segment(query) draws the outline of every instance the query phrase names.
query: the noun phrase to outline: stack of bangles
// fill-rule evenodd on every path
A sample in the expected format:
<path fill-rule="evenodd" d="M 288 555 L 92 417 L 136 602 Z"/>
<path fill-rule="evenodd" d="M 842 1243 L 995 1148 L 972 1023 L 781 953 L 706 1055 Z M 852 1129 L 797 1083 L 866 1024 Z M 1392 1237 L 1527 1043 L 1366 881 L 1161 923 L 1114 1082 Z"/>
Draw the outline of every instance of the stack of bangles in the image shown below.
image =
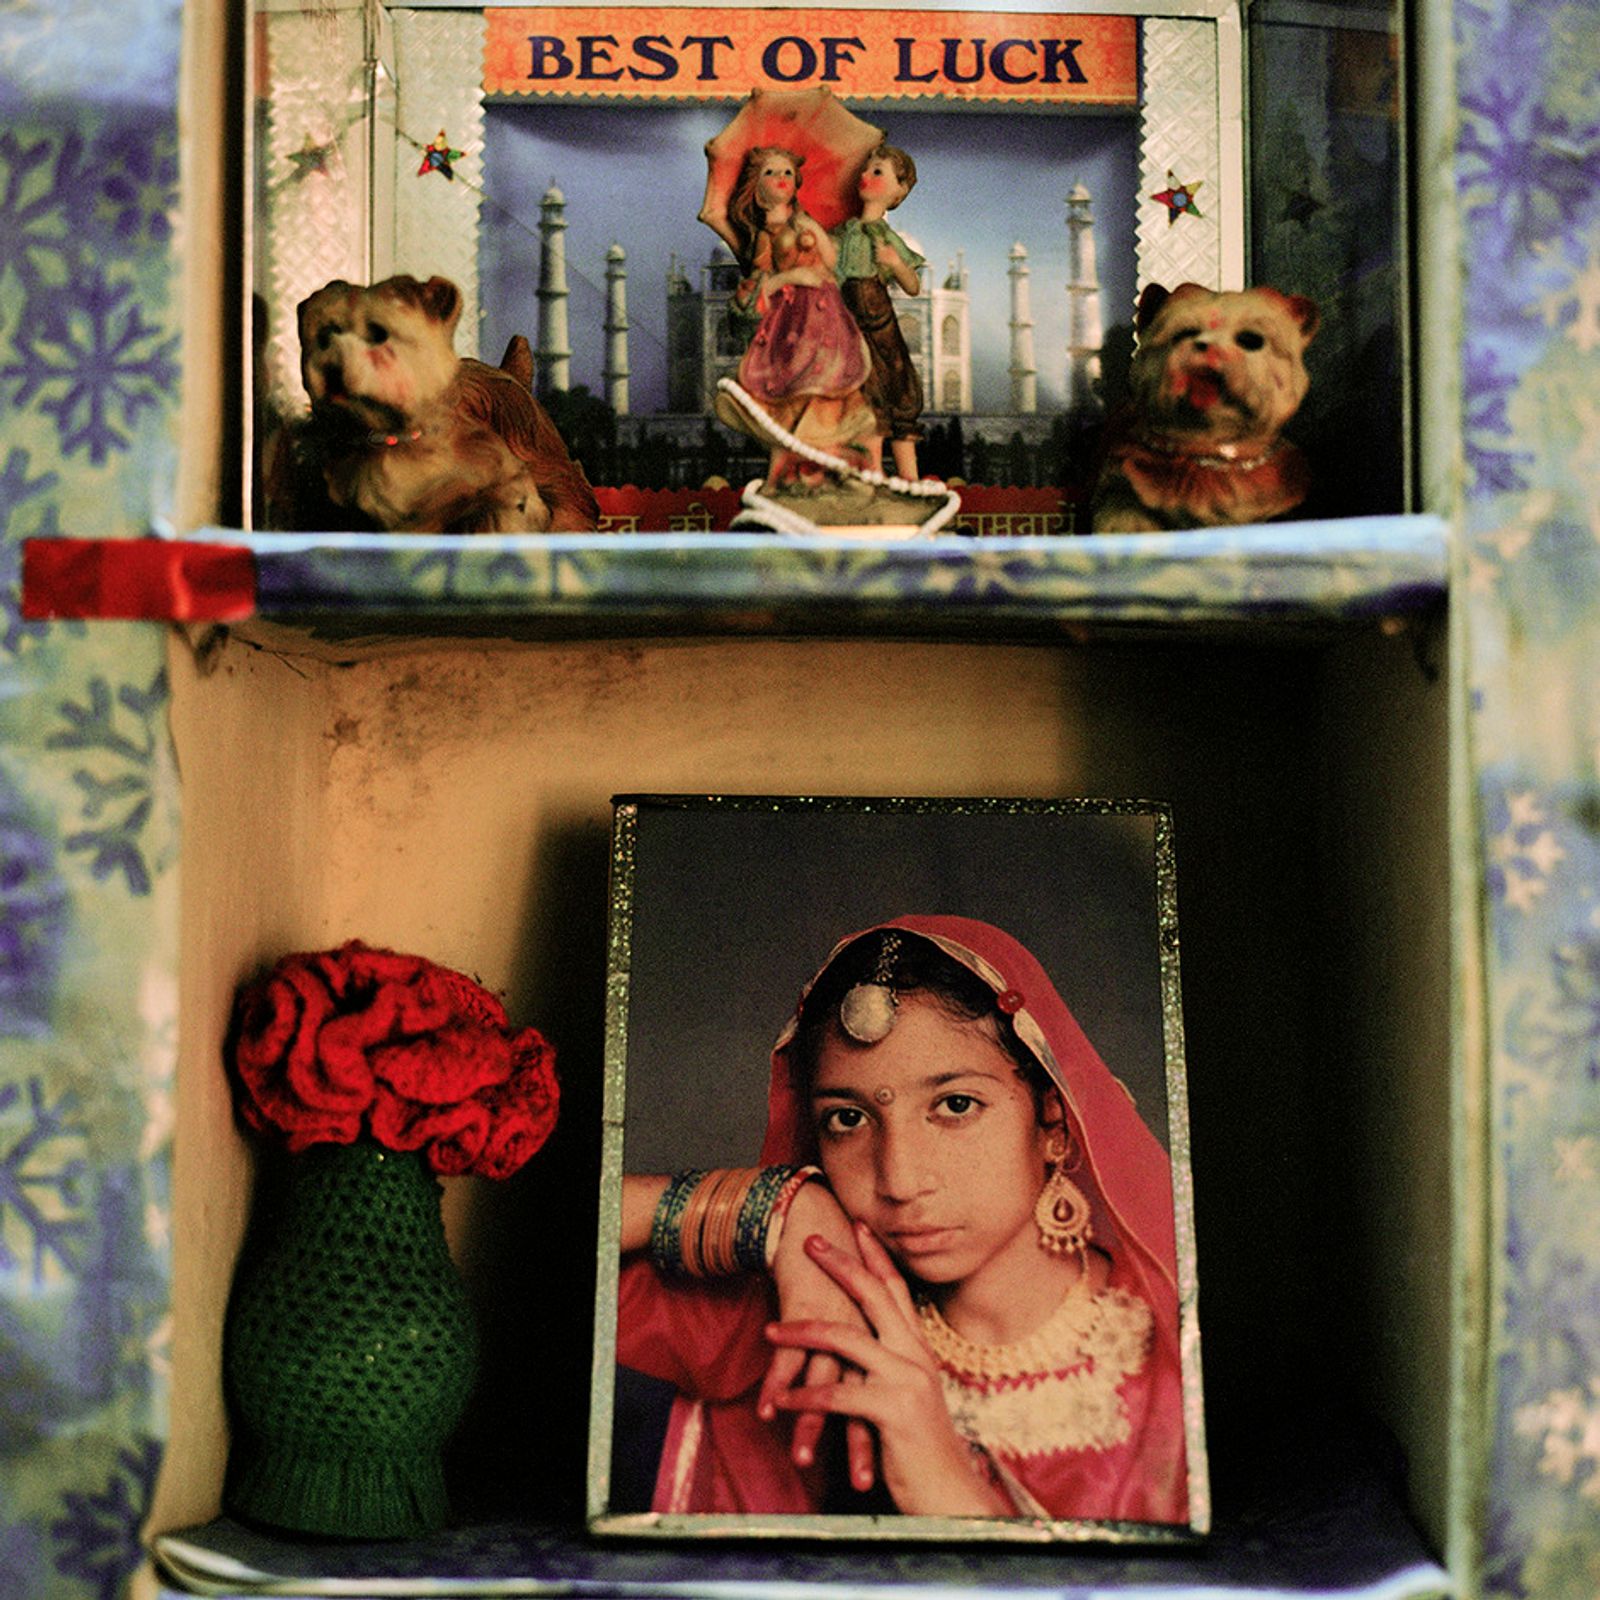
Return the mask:
<path fill-rule="evenodd" d="M 826 1181 L 817 1166 L 780 1165 L 746 1169 L 688 1170 L 671 1177 L 653 1213 L 649 1245 L 650 1258 L 661 1272 L 701 1277 L 721 1277 L 768 1270 L 776 1253 L 785 1216 L 798 1191 L 809 1181 Z"/>

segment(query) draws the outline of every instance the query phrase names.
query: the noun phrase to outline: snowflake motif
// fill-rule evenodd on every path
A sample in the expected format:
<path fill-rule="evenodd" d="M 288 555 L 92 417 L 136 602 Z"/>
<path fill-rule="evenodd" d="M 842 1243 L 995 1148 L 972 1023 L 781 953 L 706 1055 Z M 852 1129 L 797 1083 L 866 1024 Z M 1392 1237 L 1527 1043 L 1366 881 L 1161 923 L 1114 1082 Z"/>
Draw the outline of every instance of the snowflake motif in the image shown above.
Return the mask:
<path fill-rule="evenodd" d="M 1585 1186 L 1600 1182 L 1600 1168 L 1597 1164 L 1597 1157 L 1600 1153 L 1600 1141 L 1592 1135 L 1581 1135 L 1573 1138 L 1556 1137 L 1553 1142 L 1555 1180 L 1559 1183 Z"/>
<path fill-rule="evenodd" d="M 135 1448 L 118 1450 L 116 1471 L 100 1493 L 67 1492 L 64 1496 L 66 1514 L 51 1525 L 51 1533 L 59 1548 L 54 1560 L 58 1572 L 88 1582 L 98 1600 L 118 1600 L 128 1579 L 144 1560 L 139 1530 L 149 1504 L 161 1458 L 160 1444 L 143 1436 Z"/>
<path fill-rule="evenodd" d="M 1467 404 L 1465 458 L 1473 473 L 1475 493 L 1510 492 L 1528 487 L 1520 469 L 1534 460 L 1531 452 L 1514 452 L 1483 443 L 1484 435 L 1502 439 L 1514 433 L 1507 415 L 1508 401 L 1520 382 L 1519 375 L 1501 370 L 1495 350 L 1478 347 L 1469 342 L 1464 353 L 1464 397 Z"/>
<path fill-rule="evenodd" d="M 1514 1420 L 1516 1431 L 1522 1437 L 1542 1439 L 1542 1453 L 1537 1470 L 1565 1487 L 1580 1479 L 1579 1493 L 1600 1505 L 1600 1377 L 1590 1378 L 1587 1393 L 1577 1388 L 1550 1391 L 1544 1400 L 1517 1408 Z"/>
<path fill-rule="evenodd" d="M 1470 594 L 1492 594 L 1504 570 L 1527 550 L 1541 529 L 1557 512 L 1558 500 L 1554 490 L 1522 495 L 1514 504 L 1514 515 L 1508 523 L 1477 535 L 1467 553 L 1467 589 Z M 1474 694 L 1473 709 L 1482 712 L 1483 702 L 1480 690 Z"/>
<path fill-rule="evenodd" d="M 0 1271 L 10 1274 L 22 1267 L 24 1255 L 30 1255 L 33 1284 L 42 1285 L 59 1272 L 73 1273 L 78 1266 L 77 1247 L 89 1224 L 77 1213 L 82 1209 L 81 1183 L 88 1169 L 82 1154 L 66 1154 L 55 1147 L 64 1144 L 82 1146 L 84 1133 L 74 1118 L 78 1107 L 77 1097 L 68 1091 L 49 1104 L 41 1078 L 29 1078 L 26 1109 L 19 1104 L 21 1091 L 15 1083 L 0 1087 L 0 1132 L 8 1140 L 0 1155 Z M 19 1113 L 29 1119 L 19 1130 Z"/>
<path fill-rule="evenodd" d="M 1501 1600 L 1529 1600 L 1530 1591 L 1521 1578 L 1526 1554 L 1522 1540 L 1516 1530 L 1515 1508 L 1502 1497 L 1497 1499 L 1487 1519 L 1483 1541 L 1484 1579 L 1483 1593 L 1496 1595 Z"/>
<path fill-rule="evenodd" d="M 1494 593 L 1502 570 L 1496 563 L 1485 560 L 1470 551 L 1467 556 L 1467 590 L 1470 595 L 1490 595 Z"/>
<path fill-rule="evenodd" d="M 1600 1081 L 1600 940 L 1580 946 L 1564 945 L 1553 951 L 1554 976 L 1558 997 L 1551 1009 L 1553 1020 L 1547 1030 L 1552 1048 L 1572 1052 L 1583 1060 L 1584 1069 L 1591 1080 Z"/>
<path fill-rule="evenodd" d="M 158 719 L 168 694 L 165 672 L 159 671 L 146 691 L 124 683 L 113 696 L 109 681 L 98 675 L 90 681 L 87 704 L 64 701 L 58 711 L 68 726 L 46 738 L 47 749 L 103 752 L 124 768 L 105 777 L 85 767 L 74 772 L 72 779 L 83 793 L 82 814 L 86 822 L 101 824 L 69 835 L 64 842 L 68 852 L 90 852 L 90 873 L 97 881 L 122 871 L 131 894 L 148 895 L 152 879 L 139 839 L 154 810 L 153 770 L 159 745 Z M 118 731 L 119 709 L 131 714 L 139 726 L 134 736 Z"/>
<path fill-rule="evenodd" d="M 1474 427 L 1500 435 L 1509 435 L 1513 431 L 1506 415 L 1506 402 L 1521 380 L 1521 374 L 1502 370 L 1496 349 L 1469 341 L 1465 345 L 1463 363 L 1463 394 L 1474 416 Z"/>
<path fill-rule="evenodd" d="M 98 1170 L 89 1250 L 80 1263 L 70 1351 L 81 1392 L 148 1395 L 155 1373 L 150 1359 L 157 1327 L 165 1318 L 169 1298 L 163 1256 L 151 1252 L 146 1239 L 146 1188 L 152 1175 L 139 1165 L 125 1162 Z"/>
<path fill-rule="evenodd" d="M 1567 281 L 1539 298 L 1535 306 L 1548 328 L 1557 329 L 1586 357 L 1600 348 L 1600 232 L 1590 234 L 1589 253 L 1586 263 L 1575 271 Z"/>
<path fill-rule="evenodd" d="M 126 303 L 136 290 L 130 281 L 112 285 L 97 267 L 70 289 L 44 290 L 30 297 L 13 340 L 19 359 L 0 369 L 0 379 L 15 380 L 14 404 L 24 406 L 48 391 L 38 408 L 55 421 L 64 457 L 86 449 L 92 464 L 100 465 L 113 450 L 127 450 L 132 442 L 130 429 L 142 411 L 172 401 L 179 370 L 173 358 L 179 335 L 161 339 L 161 327 L 146 320 L 139 305 Z"/>
<path fill-rule="evenodd" d="M 991 549 L 980 548 L 965 560 L 946 569 L 934 568 L 929 575 L 934 589 L 960 599 L 1026 597 L 1028 590 L 1028 583 L 1040 570 L 1040 558 L 1033 552 L 1000 553 Z M 919 573 L 909 572 L 906 577 L 907 590 L 923 581 Z"/>
<path fill-rule="evenodd" d="M 1523 496 L 1514 506 L 1515 514 L 1508 523 L 1479 535 L 1468 553 L 1468 588 L 1471 593 L 1492 593 L 1504 568 L 1517 560 L 1529 548 L 1541 527 L 1555 514 L 1558 503 L 1553 490 Z M 1489 560 L 1491 552 L 1498 560 Z"/>
<path fill-rule="evenodd" d="M 1505 820 L 1490 841 L 1488 878 L 1491 895 L 1511 908 L 1526 913 L 1546 890 L 1553 868 L 1567 855 L 1551 829 L 1544 827 L 1545 815 L 1532 792 L 1527 791 L 1507 796 Z"/>
<path fill-rule="evenodd" d="M 528 563 L 518 552 L 508 550 L 498 553 L 480 567 L 476 558 L 469 557 L 466 571 L 474 581 L 468 585 L 467 596 L 477 594 L 480 584 L 487 586 L 501 580 L 515 582 L 526 579 L 531 575 Z M 424 586 L 430 573 L 438 571 L 443 574 L 440 596 L 446 599 L 462 598 L 457 586 L 464 554 L 460 550 L 442 549 L 419 556 L 409 567 L 408 577 L 411 581 L 424 580 Z M 474 556 L 481 557 L 482 552 L 476 552 Z"/>
<path fill-rule="evenodd" d="M 49 138 L 30 142 L 7 130 L 0 133 L 0 273 L 9 265 L 29 290 L 50 282 L 58 284 L 67 281 L 66 259 L 73 251 L 72 230 L 62 205 L 62 171 L 74 168 L 81 141 L 70 135 L 58 149 Z"/>
<path fill-rule="evenodd" d="M 0 471 L 0 652 L 16 656 L 26 639 L 38 640 L 48 629 L 49 623 L 24 620 L 21 610 L 21 540 L 31 537 L 55 537 L 59 535 L 58 508 L 54 503 L 37 504 L 58 485 L 58 476 L 50 471 L 30 480 L 28 475 L 29 457 L 26 451 L 13 447 Z M 13 530 L 14 515 L 27 506 L 31 520 Z"/>
<path fill-rule="evenodd" d="M 1523 1373 L 1548 1375 L 1528 1378 L 1517 1392 L 1527 1397 L 1540 1387 L 1571 1381 L 1575 1373 L 1600 1371 L 1600 1343 L 1596 1336 L 1600 1286 L 1589 1259 L 1570 1250 L 1550 1249 L 1549 1228 L 1525 1220 L 1519 1225 L 1508 1215 L 1506 1303 L 1507 1358 L 1519 1365 Z"/>
<path fill-rule="evenodd" d="M 28 141 L 10 132 L 0 133 L 0 268 L 9 263 L 28 292 L 68 286 L 88 271 L 94 257 L 107 251 L 117 254 L 169 244 L 177 195 L 176 131 L 169 123 L 152 127 L 147 120 L 122 120 L 102 131 L 90 147 L 76 130 L 66 133 L 58 143 L 51 137 Z"/>
<path fill-rule="evenodd" d="M 65 886 L 56 871 L 53 844 L 25 815 L 19 798 L 0 779 L 0 1037 L 43 1037 L 48 1033 L 52 997 L 69 918 L 69 902 Z"/>
<path fill-rule="evenodd" d="M 1514 1100 L 1524 1102 L 1527 1107 L 1542 1115 L 1548 1108 L 1555 1085 L 1550 1073 L 1533 1053 L 1527 1055 L 1506 1051 L 1495 1054 L 1493 1077 L 1509 1103 Z M 1518 1019 L 1518 1024 L 1508 1027 L 1508 1031 L 1527 1030 L 1527 1019 Z M 1530 1046 L 1530 1052 L 1536 1052 L 1539 1046 Z"/>
<path fill-rule="evenodd" d="M 109 129 L 97 139 L 86 165 L 85 180 L 76 186 L 72 198 L 85 230 L 116 245 L 122 252 L 167 245 L 172 233 L 171 217 L 177 202 L 178 164 L 175 129 L 167 123 L 153 129 L 145 125 L 124 123 Z"/>
<path fill-rule="evenodd" d="M 1542 71 L 1521 75 L 1502 63 L 1502 70 L 1479 92 L 1463 93 L 1460 106 L 1467 119 L 1457 149 L 1462 162 L 1461 188 L 1469 213 L 1487 213 L 1500 231 L 1504 249 L 1520 241 L 1551 237 L 1569 226 L 1590 197 L 1593 155 L 1600 146 L 1600 122 L 1575 128 L 1567 119 L 1553 116 L 1533 97 L 1533 90 L 1545 80 Z"/>

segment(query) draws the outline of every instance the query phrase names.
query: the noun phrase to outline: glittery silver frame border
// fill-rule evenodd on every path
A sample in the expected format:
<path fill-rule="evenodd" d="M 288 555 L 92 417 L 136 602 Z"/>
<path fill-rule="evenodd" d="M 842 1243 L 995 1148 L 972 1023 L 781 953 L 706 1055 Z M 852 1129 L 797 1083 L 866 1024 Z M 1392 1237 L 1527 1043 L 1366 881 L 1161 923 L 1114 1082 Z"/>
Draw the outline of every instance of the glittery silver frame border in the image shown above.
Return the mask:
<path fill-rule="evenodd" d="M 1209 1532 L 1211 1508 L 1203 1413 L 1197 1261 L 1181 986 L 1175 843 L 1170 805 L 1144 799 L 1045 799 L 699 795 L 622 796 L 615 799 L 610 859 L 598 1257 L 586 1507 L 590 1532 L 627 1537 L 836 1539 L 911 1542 L 1172 1544 Z M 1190 1511 L 1189 1527 L 1093 1520 L 988 1519 L 902 1516 L 611 1513 L 608 1508 L 614 1391 L 629 1003 L 640 809 L 648 806 L 733 812 L 863 811 L 890 814 L 1151 816 L 1154 824 L 1154 860 L 1163 1048 L 1177 1249 L 1180 1351 Z"/>

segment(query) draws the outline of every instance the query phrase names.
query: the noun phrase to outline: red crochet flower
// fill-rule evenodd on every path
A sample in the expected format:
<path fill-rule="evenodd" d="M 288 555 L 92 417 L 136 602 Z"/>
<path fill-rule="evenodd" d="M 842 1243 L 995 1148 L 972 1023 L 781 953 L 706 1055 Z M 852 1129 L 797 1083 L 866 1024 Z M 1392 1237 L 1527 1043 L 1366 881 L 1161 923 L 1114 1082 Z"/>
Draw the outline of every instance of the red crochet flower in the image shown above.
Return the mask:
<path fill-rule="evenodd" d="M 265 978 L 242 988 L 236 1000 L 232 1047 L 239 1111 L 249 1128 L 281 1136 L 292 1153 L 323 1142 L 348 1144 L 365 1133 L 391 1150 L 424 1150 L 434 1171 L 443 1175 L 471 1172 L 495 1178 L 510 1176 L 541 1147 L 555 1126 L 560 1098 L 553 1050 L 535 1029 L 512 1030 L 500 1001 L 467 976 L 423 959 L 351 942 L 335 950 L 285 956 Z"/>

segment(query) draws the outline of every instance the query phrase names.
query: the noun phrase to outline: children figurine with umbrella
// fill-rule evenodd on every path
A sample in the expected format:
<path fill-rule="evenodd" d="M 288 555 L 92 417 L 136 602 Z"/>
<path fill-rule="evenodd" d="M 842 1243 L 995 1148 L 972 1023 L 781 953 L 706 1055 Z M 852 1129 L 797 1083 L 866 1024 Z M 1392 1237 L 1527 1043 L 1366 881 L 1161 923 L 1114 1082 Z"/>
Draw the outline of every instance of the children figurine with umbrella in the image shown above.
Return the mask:
<path fill-rule="evenodd" d="M 826 88 L 801 91 L 753 91 L 730 123 L 707 144 L 708 181 L 700 218 L 732 249 L 742 274 L 731 312 L 753 330 L 735 379 L 721 379 L 715 407 L 719 419 L 769 445 L 768 479 L 747 488 L 744 501 L 756 520 L 785 532 L 837 531 L 859 525 L 874 533 L 935 531 L 954 515 L 960 500 L 941 483 L 884 476 L 879 468 L 886 429 L 882 354 L 876 358 L 839 287 L 837 230 L 862 209 L 861 182 L 883 142 L 883 132 L 854 114 Z M 904 287 L 921 263 L 907 247 L 885 269 Z"/>

